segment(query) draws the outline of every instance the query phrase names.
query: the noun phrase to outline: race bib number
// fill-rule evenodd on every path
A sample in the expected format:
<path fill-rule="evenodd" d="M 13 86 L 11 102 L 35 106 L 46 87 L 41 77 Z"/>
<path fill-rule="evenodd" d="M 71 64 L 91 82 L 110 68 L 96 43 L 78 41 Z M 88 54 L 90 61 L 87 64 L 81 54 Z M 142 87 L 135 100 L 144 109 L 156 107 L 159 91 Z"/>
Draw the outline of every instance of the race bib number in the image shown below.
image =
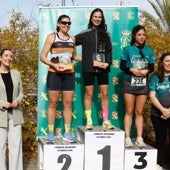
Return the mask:
<path fill-rule="evenodd" d="M 131 82 L 131 86 L 146 86 L 146 77 L 138 77 L 132 76 Z"/>

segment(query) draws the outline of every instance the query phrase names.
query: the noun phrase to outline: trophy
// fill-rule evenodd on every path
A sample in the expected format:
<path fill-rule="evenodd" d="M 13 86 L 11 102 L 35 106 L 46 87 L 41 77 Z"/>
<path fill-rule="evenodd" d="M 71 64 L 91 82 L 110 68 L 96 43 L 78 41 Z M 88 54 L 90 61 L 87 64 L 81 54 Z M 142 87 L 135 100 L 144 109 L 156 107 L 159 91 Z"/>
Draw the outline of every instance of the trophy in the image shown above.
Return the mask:
<path fill-rule="evenodd" d="M 104 62 L 105 64 L 105 55 L 102 53 L 95 53 L 93 56 L 93 66 L 96 67 L 100 67 Z"/>
<path fill-rule="evenodd" d="M 64 68 L 64 70 L 69 70 L 73 68 L 73 65 L 71 61 L 71 57 L 59 56 L 59 61 L 60 67 Z"/>

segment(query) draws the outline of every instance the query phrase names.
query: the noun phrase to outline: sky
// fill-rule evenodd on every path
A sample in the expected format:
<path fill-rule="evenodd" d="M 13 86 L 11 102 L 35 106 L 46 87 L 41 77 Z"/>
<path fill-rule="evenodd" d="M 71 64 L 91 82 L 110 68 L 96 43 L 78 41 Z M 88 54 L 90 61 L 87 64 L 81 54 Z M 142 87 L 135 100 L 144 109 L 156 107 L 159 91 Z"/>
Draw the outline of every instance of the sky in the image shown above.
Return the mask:
<path fill-rule="evenodd" d="M 42 4 L 46 5 L 47 4 L 54 6 L 59 6 L 63 5 L 68 6 L 73 6 L 72 1 L 73 0 L 0 0 L 0 27 L 3 27 L 8 26 L 9 20 L 11 17 L 11 13 L 14 9 L 15 12 L 21 12 L 25 19 L 31 20 L 34 23 L 32 24 L 38 25 L 38 18 L 39 8 Z M 120 1 L 122 1 L 124 5 L 127 5 L 138 6 L 139 9 L 142 9 L 151 12 L 153 15 L 154 13 L 154 12 L 152 8 L 148 2 L 147 1 L 147 0 L 74 0 L 74 6 L 95 6 L 99 7 L 106 6 L 112 6 L 119 5 L 120 3 Z"/>

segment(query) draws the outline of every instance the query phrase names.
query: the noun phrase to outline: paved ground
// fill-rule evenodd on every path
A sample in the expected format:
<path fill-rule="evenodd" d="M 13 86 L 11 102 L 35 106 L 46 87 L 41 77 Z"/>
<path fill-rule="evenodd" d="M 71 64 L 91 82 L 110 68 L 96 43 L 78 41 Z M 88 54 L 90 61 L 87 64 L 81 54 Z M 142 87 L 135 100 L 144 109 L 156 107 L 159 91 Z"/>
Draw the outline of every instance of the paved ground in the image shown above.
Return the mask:
<path fill-rule="evenodd" d="M 36 158 L 25 162 L 24 165 L 24 170 L 38 170 L 37 167 L 37 159 Z"/>

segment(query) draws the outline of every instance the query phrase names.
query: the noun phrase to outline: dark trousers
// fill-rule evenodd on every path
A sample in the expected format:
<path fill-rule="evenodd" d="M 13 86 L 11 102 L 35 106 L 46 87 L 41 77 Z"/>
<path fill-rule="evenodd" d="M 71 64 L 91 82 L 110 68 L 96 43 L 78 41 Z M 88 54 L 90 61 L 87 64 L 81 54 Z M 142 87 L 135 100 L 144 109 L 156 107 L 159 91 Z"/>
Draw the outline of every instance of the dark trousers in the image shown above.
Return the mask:
<path fill-rule="evenodd" d="M 157 116 L 151 115 L 151 118 L 152 122 L 155 132 L 155 143 L 154 147 L 158 150 L 157 163 L 158 164 L 161 166 L 163 166 L 164 162 L 164 158 L 166 146 L 167 134 L 167 129 L 169 128 L 170 131 L 170 118 L 166 119 L 168 120 L 161 119 L 161 118 Z"/>

